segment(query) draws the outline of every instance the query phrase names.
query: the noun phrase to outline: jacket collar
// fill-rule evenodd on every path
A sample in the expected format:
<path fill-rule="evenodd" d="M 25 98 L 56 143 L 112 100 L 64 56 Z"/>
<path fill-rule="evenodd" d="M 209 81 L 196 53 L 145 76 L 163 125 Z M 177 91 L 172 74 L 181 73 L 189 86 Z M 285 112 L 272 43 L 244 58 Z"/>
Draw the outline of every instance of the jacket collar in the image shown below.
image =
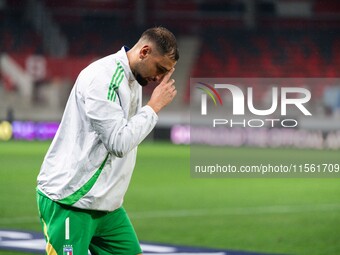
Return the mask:
<path fill-rule="evenodd" d="M 123 46 L 120 51 L 117 52 L 118 58 L 122 65 L 126 76 L 130 84 L 131 83 L 135 81 L 137 81 L 136 80 L 132 72 L 130 67 L 129 62 L 127 55 L 127 51 L 131 50 L 130 49 L 129 47 L 125 46 Z"/>

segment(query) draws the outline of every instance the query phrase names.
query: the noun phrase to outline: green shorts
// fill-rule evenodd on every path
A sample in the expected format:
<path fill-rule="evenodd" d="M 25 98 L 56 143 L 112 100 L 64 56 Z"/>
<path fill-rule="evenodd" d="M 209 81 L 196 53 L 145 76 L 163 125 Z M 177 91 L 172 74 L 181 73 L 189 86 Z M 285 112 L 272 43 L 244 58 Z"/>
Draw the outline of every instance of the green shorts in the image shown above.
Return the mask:
<path fill-rule="evenodd" d="M 142 252 L 139 242 L 133 227 L 124 208 L 122 207 L 112 212 L 106 212 L 80 209 L 68 206 L 55 202 L 38 192 L 37 199 L 40 218 L 47 244 L 46 247 L 46 254 L 51 255 L 88 255 L 88 250 L 94 255 L 122 254 L 127 255 L 132 255 L 141 254 Z"/>

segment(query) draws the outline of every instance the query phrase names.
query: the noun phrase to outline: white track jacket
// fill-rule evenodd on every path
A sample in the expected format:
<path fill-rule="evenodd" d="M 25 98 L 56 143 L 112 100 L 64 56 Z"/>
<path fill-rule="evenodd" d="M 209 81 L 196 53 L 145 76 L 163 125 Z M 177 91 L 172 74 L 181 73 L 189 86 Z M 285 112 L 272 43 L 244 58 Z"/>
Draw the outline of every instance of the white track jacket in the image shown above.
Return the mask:
<path fill-rule="evenodd" d="M 124 196 L 129 184 L 135 164 L 138 144 L 149 134 L 156 124 L 158 117 L 151 107 L 147 106 L 141 107 L 141 87 L 135 79 L 130 69 L 126 53 L 128 49 L 123 47 L 119 52 L 96 61 L 88 66 L 79 74 L 68 100 L 60 126 L 43 161 L 38 178 L 38 191 L 53 200 L 65 204 L 84 209 L 107 211 L 113 211 L 122 205 Z"/>

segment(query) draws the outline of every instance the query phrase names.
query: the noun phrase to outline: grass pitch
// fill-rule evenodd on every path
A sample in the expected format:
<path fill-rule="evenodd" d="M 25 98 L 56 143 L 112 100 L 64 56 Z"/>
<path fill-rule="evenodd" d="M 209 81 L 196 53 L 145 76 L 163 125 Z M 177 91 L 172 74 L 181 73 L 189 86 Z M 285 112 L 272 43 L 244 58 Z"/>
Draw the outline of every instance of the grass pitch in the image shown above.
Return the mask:
<path fill-rule="evenodd" d="M 178 146 L 165 143 L 145 143 L 140 146 L 136 168 L 126 197 L 124 206 L 129 214 L 140 240 L 185 245 L 285 254 L 331 254 L 335 255 L 340 254 L 340 179 L 287 179 L 269 179 L 265 178 L 249 179 L 245 178 L 223 179 L 195 179 L 190 176 L 189 164 L 189 146 Z M 41 231 L 38 219 L 35 198 L 36 177 L 49 143 L 45 142 L 1 142 L 0 149 L 0 229 L 21 229 Z M 259 164 L 270 159 L 274 162 L 289 163 L 291 159 L 298 155 L 301 162 L 313 160 L 322 163 L 325 159 L 334 162 L 340 162 L 339 151 L 324 151 L 280 149 L 226 148 L 226 153 L 236 162 L 245 161 L 245 155 L 256 155 L 255 160 Z M 12 252 L 0 251 L 2 255 L 19 254 Z"/>

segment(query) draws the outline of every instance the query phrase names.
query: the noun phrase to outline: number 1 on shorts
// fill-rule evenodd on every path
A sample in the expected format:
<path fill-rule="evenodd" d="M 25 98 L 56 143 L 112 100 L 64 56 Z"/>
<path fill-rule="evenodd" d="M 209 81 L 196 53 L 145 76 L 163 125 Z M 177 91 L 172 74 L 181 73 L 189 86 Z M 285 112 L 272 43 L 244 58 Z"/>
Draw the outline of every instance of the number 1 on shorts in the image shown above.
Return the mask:
<path fill-rule="evenodd" d="M 65 240 L 69 240 L 70 228 L 70 224 L 69 226 L 70 220 L 68 216 L 65 221 Z"/>

